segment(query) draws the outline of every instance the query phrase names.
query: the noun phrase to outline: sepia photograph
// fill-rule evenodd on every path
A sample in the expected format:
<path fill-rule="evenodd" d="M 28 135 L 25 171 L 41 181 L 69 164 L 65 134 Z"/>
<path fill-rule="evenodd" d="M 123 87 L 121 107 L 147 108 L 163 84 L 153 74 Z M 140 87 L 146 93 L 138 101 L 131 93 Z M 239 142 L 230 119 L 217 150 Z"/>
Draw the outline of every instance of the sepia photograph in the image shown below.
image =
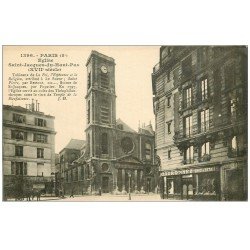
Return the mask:
<path fill-rule="evenodd" d="M 248 201 L 248 171 L 247 167 L 248 129 L 247 114 L 248 94 L 248 47 L 244 45 L 233 46 L 217 45 L 197 45 L 179 46 L 175 45 L 145 46 L 6 46 L 2 46 L 3 65 L 3 106 L 2 110 L 3 174 L 2 179 L 3 201 L 35 202 L 116 201 L 156 201 L 163 202 L 172 201 Z"/>

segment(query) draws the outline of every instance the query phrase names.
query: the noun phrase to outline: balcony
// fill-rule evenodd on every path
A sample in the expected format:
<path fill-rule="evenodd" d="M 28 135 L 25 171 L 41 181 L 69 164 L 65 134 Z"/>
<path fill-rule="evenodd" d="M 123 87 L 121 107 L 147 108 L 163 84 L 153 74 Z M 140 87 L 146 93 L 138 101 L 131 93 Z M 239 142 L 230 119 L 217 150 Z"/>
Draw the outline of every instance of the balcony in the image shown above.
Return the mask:
<path fill-rule="evenodd" d="M 153 73 L 156 73 L 160 68 L 160 63 L 157 63 L 153 68 Z"/>
<path fill-rule="evenodd" d="M 182 162 L 183 165 L 192 164 L 194 163 L 194 159 L 184 159 Z"/>
<path fill-rule="evenodd" d="M 240 148 L 242 149 L 237 148 L 237 149 L 230 147 L 228 149 L 228 156 L 229 158 L 233 158 L 247 156 L 247 149 L 245 148 Z"/>
<path fill-rule="evenodd" d="M 201 162 L 206 162 L 211 160 L 211 155 L 209 154 L 204 154 L 203 156 L 199 157 L 198 161 Z"/>

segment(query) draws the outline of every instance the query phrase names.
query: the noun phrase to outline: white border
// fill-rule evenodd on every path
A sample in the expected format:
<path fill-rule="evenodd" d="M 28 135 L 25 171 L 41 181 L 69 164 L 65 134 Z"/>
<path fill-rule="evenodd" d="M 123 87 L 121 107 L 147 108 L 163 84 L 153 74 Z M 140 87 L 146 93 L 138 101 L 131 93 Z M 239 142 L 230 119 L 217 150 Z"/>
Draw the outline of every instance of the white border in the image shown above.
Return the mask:
<path fill-rule="evenodd" d="M 159 203 L 8 203 L 0 203 L 1 248 L 20 249 L 72 249 L 76 248 L 103 249 L 206 249 L 249 249 L 248 235 L 249 229 L 249 203 L 206 203 L 163 202 Z M 1 26 L 0 33 L 2 44 L 14 44 L 89 45 L 114 44 L 118 45 L 127 44 L 136 45 L 171 44 L 176 45 L 213 44 L 247 45 L 249 41 L 249 8 L 246 1 L 200 1 L 196 0 L 182 1 L 109 1 L 51 1 L 45 0 L 41 2 L 27 1 L 2 1 L 1 5 L 0 22 Z"/>

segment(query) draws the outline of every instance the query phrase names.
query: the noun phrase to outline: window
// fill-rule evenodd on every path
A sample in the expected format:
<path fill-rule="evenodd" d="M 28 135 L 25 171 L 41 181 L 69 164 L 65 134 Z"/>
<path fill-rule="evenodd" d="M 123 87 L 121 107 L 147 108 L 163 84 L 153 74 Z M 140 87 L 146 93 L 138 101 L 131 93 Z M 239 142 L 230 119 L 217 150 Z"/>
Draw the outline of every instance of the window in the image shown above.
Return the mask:
<path fill-rule="evenodd" d="M 25 123 L 25 116 L 24 115 L 16 114 L 14 112 L 13 117 L 13 121 L 19 123 Z"/>
<path fill-rule="evenodd" d="M 86 176 L 88 180 L 90 177 L 90 166 L 88 164 L 86 167 Z"/>
<path fill-rule="evenodd" d="M 192 102 L 192 88 L 190 87 L 191 88 L 184 89 L 183 92 L 183 108 L 186 108 L 191 106 Z"/>
<path fill-rule="evenodd" d="M 200 86 L 201 88 L 201 99 L 202 101 L 207 99 L 208 97 L 208 90 L 207 79 L 203 79 L 201 82 Z"/>
<path fill-rule="evenodd" d="M 108 154 L 108 137 L 107 133 L 103 133 L 101 136 L 101 150 L 102 154 Z"/>
<path fill-rule="evenodd" d="M 123 139 L 122 137 L 121 144 L 121 145 L 123 152 L 127 154 L 133 151 L 134 149 L 134 144 L 131 138 L 129 137 L 124 137 Z"/>
<path fill-rule="evenodd" d="M 88 86 L 87 84 L 88 88 L 88 90 L 91 86 L 91 72 L 89 72 L 88 75 L 88 79 L 87 83 L 88 81 Z"/>
<path fill-rule="evenodd" d="M 100 110 L 100 117 L 101 123 L 107 124 L 108 122 L 109 124 L 109 102 L 106 100 L 102 100 Z"/>
<path fill-rule="evenodd" d="M 171 97 L 167 97 L 167 107 L 171 107 Z"/>
<path fill-rule="evenodd" d="M 84 177 L 84 168 L 85 167 L 81 166 L 81 178 L 83 181 Z"/>
<path fill-rule="evenodd" d="M 35 125 L 37 126 L 46 127 L 47 125 L 47 124 L 46 120 L 38 118 L 35 118 Z"/>
<path fill-rule="evenodd" d="M 78 168 L 76 167 L 72 170 L 73 174 L 73 181 L 77 181 L 78 179 Z"/>
<path fill-rule="evenodd" d="M 171 134 L 171 122 L 168 122 L 167 124 L 167 128 L 168 134 Z"/>
<path fill-rule="evenodd" d="M 90 121 L 90 101 L 89 99 L 87 106 L 87 122 L 89 125 Z"/>
<path fill-rule="evenodd" d="M 186 58 L 182 63 L 182 72 L 183 76 L 187 76 L 191 75 L 192 71 L 192 57 L 190 56 Z"/>
<path fill-rule="evenodd" d="M 102 172 L 107 172 L 109 169 L 109 165 L 107 163 L 103 163 L 102 166 Z"/>
<path fill-rule="evenodd" d="M 233 95 L 233 97 L 231 97 L 230 102 L 230 115 L 232 119 L 235 119 L 240 118 L 241 113 L 239 112 L 244 112 L 242 111 L 246 108 L 244 107 L 242 107 L 242 103 L 241 103 L 243 98 L 241 93 L 239 91 L 238 93 Z"/>
<path fill-rule="evenodd" d="M 187 116 L 189 117 L 185 117 L 184 120 L 184 134 L 186 137 L 190 137 L 192 134 L 192 116 Z"/>
<path fill-rule="evenodd" d="M 205 132 L 209 130 L 209 109 L 207 109 L 200 112 L 200 131 L 201 133 Z"/>
<path fill-rule="evenodd" d="M 11 162 L 11 174 L 14 175 L 27 175 L 27 163 L 25 162 Z"/>
<path fill-rule="evenodd" d="M 101 76 L 100 74 L 101 80 L 101 87 L 107 89 L 108 89 L 109 85 L 109 82 L 108 73 L 103 73 L 101 70 Z"/>
<path fill-rule="evenodd" d="M 35 132 L 34 136 L 33 141 L 38 142 L 47 143 L 47 135 L 41 134 L 36 134 Z"/>
<path fill-rule="evenodd" d="M 44 163 L 37 163 L 37 176 L 43 176 L 45 171 Z"/>
<path fill-rule="evenodd" d="M 169 149 L 168 152 L 168 159 L 171 159 L 171 149 Z"/>
<path fill-rule="evenodd" d="M 197 62 L 199 66 L 204 66 L 202 65 L 206 64 L 207 60 L 207 54 L 208 48 L 206 47 L 201 47 L 203 48 L 199 48 L 197 51 Z"/>
<path fill-rule="evenodd" d="M 37 158 L 44 158 L 44 149 L 42 148 L 37 148 Z"/>
<path fill-rule="evenodd" d="M 235 86 L 236 80 L 235 69 L 235 65 L 230 65 L 232 66 L 227 66 L 225 69 L 225 83 L 227 87 L 225 88 L 231 88 Z"/>
<path fill-rule="evenodd" d="M 193 163 L 194 159 L 194 153 L 193 146 L 191 146 L 187 148 L 184 153 L 184 164 L 189 164 Z"/>
<path fill-rule="evenodd" d="M 201 146 L 201 150 L 200 155 L 201 157 L 205 155 L 209 155 L 210 153 L 210 144 L 211 143 L 207 142 L 205 143 Z"/>
<path fill-rule="evenodd" d="M 23 146 L 15 146 L 15 156 L 23 156 Z"/>
<path fill-rule="evenodd" d="M 228 156 L 231 157 L 242 156 L 246 155 L 247 141 L 246 143 L 247 139 L 242 133 L 241 135 L 237 135 L 232 138 L 229 147 L 229 152 Z"/>
<path fill-rule="evenodd" d="M 27 140 L 27 132 L 19 131 L 15 130 L 11 130 L 11 139 L 22 140 Z"/>
<path fill-rule="evenodd" d="M 145 156 L 147 160 L 150 160 L 151 158 L 151 144 L 150 143 L 146 143 L 145 146 Z"/>
<path fill-rule="evenodd" d="M 123 125 L 122 124 L 118 124 L 117 127 L 118 129 L 123 130 Z"/>

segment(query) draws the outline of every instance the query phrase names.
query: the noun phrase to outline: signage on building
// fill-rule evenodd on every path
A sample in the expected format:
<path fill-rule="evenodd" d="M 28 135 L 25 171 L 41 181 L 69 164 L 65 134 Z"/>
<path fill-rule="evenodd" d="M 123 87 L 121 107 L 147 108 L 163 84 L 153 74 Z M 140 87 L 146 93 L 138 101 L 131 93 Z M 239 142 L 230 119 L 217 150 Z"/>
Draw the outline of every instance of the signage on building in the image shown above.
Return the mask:
<path fill-rule="evenodd" d="M 218 171 L 218 168 L 216 167 L 207 167 L 203 168 L 191 169 L 175 170 L 165 171 L 160 174 L 160 176 L 165 176 L 182 175 L 194 174 L 208 172 Z"/>
<path fill-rule="evenodd" d="M 44 189 L 45 188 L 45 184 L 44 183 L 41 183 L 37 184 L 33 184 L 33 188 L 36 189 Z"/>

